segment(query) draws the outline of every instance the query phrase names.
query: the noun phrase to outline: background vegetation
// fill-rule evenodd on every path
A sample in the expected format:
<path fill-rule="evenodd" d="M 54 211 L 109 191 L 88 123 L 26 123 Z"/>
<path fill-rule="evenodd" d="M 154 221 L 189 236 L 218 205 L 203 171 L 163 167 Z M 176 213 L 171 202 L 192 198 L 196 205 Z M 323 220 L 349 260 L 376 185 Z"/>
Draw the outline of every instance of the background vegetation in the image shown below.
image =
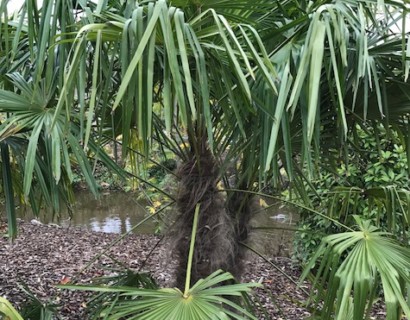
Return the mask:
<path fill-rule="evenodd" d="M 359 128 L 354 135 L 347 136 L 349 145 L 345 159 L 339 161 L 335 171 L 323 167 L 317 178 L 311 181 L 310 185 L 306 184 L 309 200 L 318 211 L 325 213 L 325 215 L 316 215 L 308 211 L 301 211 L 300 232 L 296 233 L 294 257 L 304 262 L 310 259 L 325 235 L 343 232 L 344 228 L 341 224 L 351 227 L 356 225 L 355 215 L 369 221 L 381 230 L 389 232 L 404 245 L 409 245 L 408 213 L 409 211 L 407 199 L 409 194 L 409 187 L 408 165 L 404 142 L 397 131 L 390 127 L 386 128 L 377 123 L 372 127 Z M 321 231 L 311 233 L 315 229 Z M 339 151 L 333 150 L 334 154 Z"/>

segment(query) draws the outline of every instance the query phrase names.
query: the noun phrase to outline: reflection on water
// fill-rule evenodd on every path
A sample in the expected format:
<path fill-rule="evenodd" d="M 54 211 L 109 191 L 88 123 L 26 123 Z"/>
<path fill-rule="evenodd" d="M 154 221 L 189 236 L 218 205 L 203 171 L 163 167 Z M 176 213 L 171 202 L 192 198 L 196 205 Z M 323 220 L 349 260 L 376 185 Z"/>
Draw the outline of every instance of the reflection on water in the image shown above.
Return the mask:
<path fill-rule="evenodd" d="M 252 232 L 250 234 L 248 241 L 248 245 L 265 255 L 269 257 L 280 256 L 290 257 L 291 255 L 294 233 L 299 216 L 290 208 L 277 203 L 263 211 L 259 212 L 252 218 L 251 223 Z"/>
<path fill-rule="evenodd" d="M 65 227 L 72 226 L 79 226 L 84 227 L 92 231 L 112 233 L 124 233 L 130 230 L 134 226 L 141 222 L 146 216 L 145 203 L 135 201 L 136 195 L 131 193 L 114 192 L 101 194 L 99 199 L 95 199 L 91 193 L 84 191 L 76 193 L 76 202 L 73 207 L 73 214 L 71 220 L 66 210 L 59 217 L 55 217 L 53 222 L 50 214 L 42 214 L 38 219 L 43 223 L 56 223 Z M 152 234 L 155 229 L 155 224 L 152 220 L 148 220 L 136 229 L 134 232 L 140 234 Z M 32 214 L 21 209 L 19 213 L 19 217 L 29 220 L 33 218 Z"/>

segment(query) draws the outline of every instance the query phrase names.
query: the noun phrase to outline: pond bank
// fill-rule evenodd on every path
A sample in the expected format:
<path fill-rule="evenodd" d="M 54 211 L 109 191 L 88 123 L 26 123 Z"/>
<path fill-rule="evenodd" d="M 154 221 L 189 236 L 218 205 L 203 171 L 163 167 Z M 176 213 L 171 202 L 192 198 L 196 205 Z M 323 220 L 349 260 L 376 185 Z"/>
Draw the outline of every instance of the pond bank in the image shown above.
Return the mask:
<path fill-rule="evenodd" d="M 63 228 L 55 226 L 41 225 L 34 225 L 20 221 L 19 230 L 19 238 L 11 245 L 6 237 L 0 237 L 0 296 L 4 296 L 15 305 L 20 306 L 23 302 L 25 295 L 17 284 L 23 282 L 41 299 L 45 301 L 51 299 L 60 305 L 60 310 L 65 319 L 84 319 L 84 307 L 90 294 L 87 293 L 58 289 L 53 286 L 75 278 L 77 283 L 88 284 L 91 278 L 110 274 L 107 268 L 113 265 L 113 261 L 105 255 L 83 273 L 77 274 L 93 257 L 99 253 L 119 236 L 100 232 L 92 232 L 78 228 Z M 266 293 L 263 289 L 257 292 L 258 298 L 267 310 L 269 318 L 260 315 L 258 319 L 279 319 L 290 320 L 302 319 L 310 314 L 305 309 L 297 306 L 294 301 L 303 301 L 306 297 L 295 285 L 280 272 L 261 259 L 250 254 L 245 265 L 244 282 L 259 281 L 264 282 Z M 160 238 L 152 235 L 132 235 L 128 236 L 106 252 L 111 256 L 133 270 L 138 270 L 143 264 L 152 248 L 156 245 Z M 161 286 L 167 285 L 171 287 L 175 266 L 167 254 L 168 250 L 165 244 L 160 244 L 148 259 L 142 270 L 149 271 Z M 293 280 L 297 281 L 301 271 L 292 267 L 290 259 L 277 257 L 271 260 L 279 269 L 290 275 Z"/>

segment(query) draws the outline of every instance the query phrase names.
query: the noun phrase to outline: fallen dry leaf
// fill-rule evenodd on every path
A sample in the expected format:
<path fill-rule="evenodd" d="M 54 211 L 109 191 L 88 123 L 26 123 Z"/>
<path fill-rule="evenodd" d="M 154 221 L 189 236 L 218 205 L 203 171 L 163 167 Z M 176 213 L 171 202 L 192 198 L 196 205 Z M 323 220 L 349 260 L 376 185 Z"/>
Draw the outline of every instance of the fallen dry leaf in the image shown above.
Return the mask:
<path fill-rule="evenodd" d="M 70 282 L 71 280 L 72 279 L 66 276 L 62 276 L 61 281 L 60 279 L 60 284 L 64 285 Z"/>

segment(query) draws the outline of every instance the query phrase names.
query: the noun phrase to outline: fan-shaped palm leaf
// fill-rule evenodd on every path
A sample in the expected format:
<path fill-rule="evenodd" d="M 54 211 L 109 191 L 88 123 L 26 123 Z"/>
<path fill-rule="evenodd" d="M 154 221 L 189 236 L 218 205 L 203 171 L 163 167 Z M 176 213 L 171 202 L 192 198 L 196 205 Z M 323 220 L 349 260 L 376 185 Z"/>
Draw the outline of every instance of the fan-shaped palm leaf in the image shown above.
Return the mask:
<path fill-rule="evenodd" d="M 375 294 L 379 281 L 381 281 L 386 305 L 387 319 L 399 319 L 398 311 L 400 306 L 408 318 L 410 314 L 410 310 L 404 296 L 403 284 L 410 284 L 409 272 L 410 268 L 410 248 L 401 246 L 390 238 L 388 233 L 378 231 L 366 221 L 362 221 L 356 217 L 360 230 L 332 235 L 325 237 L 319 249 L 304 271 L 302 279 L 306 278 L 313 266 L 319 261 L 319 267 L 316 274 L 314 284 L 318 289 L 318 298 L 324 300 L 324 306 L 321 319 L 346 319 L 346 315 L 349 310 L 350 299 L 353 295 L 353 319 L 363 319 L 365 313 L 370 311 L 375 298 Z"/>
<path fill-rule="evenodd" d="M 168 288 L 155 290 L 121 287 L 113 288 L 107 287 L 75 286 L 63 286 L 66 288 L 104 292 L 120 293 L 121 296 L 127 296 L 132 298 L 108 307 L 102 314 L 107 319 L 119 319 L 123 317 L 127 317 L 127 319 L 177 319 L 182 320 L 187 319 L 191 320 L 216 319 L 257 319 L 243 308 L 229 299 L 229 297 L 241 297 L 242 294 L 249 293 L 252 287 L 258 286 L 258 284 L 246 284 L 220 285 L 224 282 L 234 280 L 231 275 L 218 270 L 207 278 L 199 280 L 187 293 L 186 295 L 177 288 Z"/>

